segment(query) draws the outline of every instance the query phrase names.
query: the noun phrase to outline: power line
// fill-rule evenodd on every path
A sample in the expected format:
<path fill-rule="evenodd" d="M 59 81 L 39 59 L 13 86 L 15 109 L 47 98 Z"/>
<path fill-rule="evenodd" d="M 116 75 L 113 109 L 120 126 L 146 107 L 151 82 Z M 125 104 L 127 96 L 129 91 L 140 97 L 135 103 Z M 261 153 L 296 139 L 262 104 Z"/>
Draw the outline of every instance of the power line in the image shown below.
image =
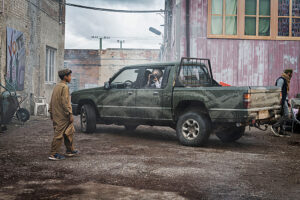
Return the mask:
<path fill-rule="evenodd" d="M 130 40 L 151 40 L 155 41 L 156 40 L 160 40 L 160 38 L 150 37 L 136 37 L 132 36 L 134 37 L 130 37 L 122 36 L 124 37 L 120 36 L 121 37 L 116 36 L 113 36 L 109 38 L 121 39 L 119 38 L 124 38 Z"/>
<path fill-rule="evenodd" d="M 86 6 L 75 4 L 68 3 L 64 3 L 65 5 L 70 6 L 81 8 L 94 10 L 110 12 L 128 13 L 160 13 L 165 12 L 165 11 L 161 9 L 159 10 L 119 10 L 113 9 L 101 8 Z"/>

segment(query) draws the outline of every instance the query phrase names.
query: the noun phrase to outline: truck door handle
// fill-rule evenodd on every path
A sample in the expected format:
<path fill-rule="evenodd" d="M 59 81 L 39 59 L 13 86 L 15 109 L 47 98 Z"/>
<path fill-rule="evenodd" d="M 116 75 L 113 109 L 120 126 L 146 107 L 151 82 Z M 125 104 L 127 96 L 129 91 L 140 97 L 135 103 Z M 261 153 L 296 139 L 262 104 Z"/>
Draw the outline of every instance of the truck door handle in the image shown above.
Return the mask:
<path fill-rule="evenodd" d="M 134 93 L 132 92 L 128 92 L 128 95 L 132 95 Z"/>
<path fill-rule="evenodd" d="M 154 92 L 153 95 L 158 95 L 158 92 Z"/>

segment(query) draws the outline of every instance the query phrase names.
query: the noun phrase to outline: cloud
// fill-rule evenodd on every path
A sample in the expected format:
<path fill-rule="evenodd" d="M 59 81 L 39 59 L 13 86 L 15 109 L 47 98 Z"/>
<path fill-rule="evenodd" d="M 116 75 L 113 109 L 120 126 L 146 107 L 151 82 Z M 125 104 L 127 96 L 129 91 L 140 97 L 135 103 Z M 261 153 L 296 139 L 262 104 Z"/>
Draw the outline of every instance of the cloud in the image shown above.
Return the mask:
<path fill-rule="evenodd" d="M 103 40 L 103 48 L 118 48 L 119 46 L 116 40 L 125 40 L 123 47 L 126 48 L 159 48 L 162 41 L 162 36 L 158 36 L 152 33 L 148 30 L 150 26 L 154 27 L 162 32 L 163 32 L 163 27 L 159 26 L 165 22 L 161 15 L 155 13 L 147 14 L 115 13 L 109 12 L 103 12 L 85 9 L 82 9 L 68 6 L 66 9 L 66 39 L 65 48 L 76 48 L 95 49 L 99 48 L 99 42 L 96 40 L 91 38 L 92 35 L 107 36 L 112 38 L 108 40 Z M 114 0 L 93 0 L 87 1 L 71 0 L 67 2 L 98 7 L 103 7 L 115 9 L 141 9 L 145 10 L 154 9 L 164 9 L 164 2 L 161 0 Z M 135 1 L 138 4 L 134 4 Z"/>

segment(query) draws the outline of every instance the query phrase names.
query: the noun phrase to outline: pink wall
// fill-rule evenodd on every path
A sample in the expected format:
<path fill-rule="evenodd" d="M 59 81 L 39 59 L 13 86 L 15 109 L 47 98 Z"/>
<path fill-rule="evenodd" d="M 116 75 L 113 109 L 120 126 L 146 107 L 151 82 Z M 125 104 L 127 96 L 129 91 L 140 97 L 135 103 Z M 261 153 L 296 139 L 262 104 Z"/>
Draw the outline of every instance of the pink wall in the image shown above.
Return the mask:
<path fill-rule="evenodd" d="M 211 61 L 214 77 L 218 81 L 222 81 L 235 86 L 263 86 L 274 85 L 275 81 L 281 74 L 284 69 L 289 68 L 295 69 L 291 83 L 290 97 L 294 97 L 298 93 L 300 93 L 300 41 L 281 41 L 259 40 L 244 40 L 222 39 L 208 39 L 206 35 L 207 31 L 207 0 L 190 0 L 190 57 L 196 57 L 209 58 Z M 173 0 L 171 33 L 169 38 L 170 46 L 164 59 L 167 60 L 177 60 L 186 55 L 185 15 L 185 0 L 181 0 L 178 4 Z"/>

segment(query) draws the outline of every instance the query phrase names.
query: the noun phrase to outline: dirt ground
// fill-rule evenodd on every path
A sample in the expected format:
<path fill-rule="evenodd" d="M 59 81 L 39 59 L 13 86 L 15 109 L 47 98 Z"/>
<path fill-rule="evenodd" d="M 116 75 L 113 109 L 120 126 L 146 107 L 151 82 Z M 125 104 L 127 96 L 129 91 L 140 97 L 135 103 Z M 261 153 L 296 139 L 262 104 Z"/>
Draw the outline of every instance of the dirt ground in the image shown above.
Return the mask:
<path fill-rule="evenodd" d="M 215 136 L 211 135 L 208 145 L 200 148 L 186 147 L 178 143 L 174 130 L 164 127 L 157 127 L 141 126 L 134 132 L 125 131 L 124 126 L 112 126 L 98 125 L 96 134 L 86 134 L 77 132 L 75 136 L 76 146 L 80 153 L 77 157 L 68 158 L 63 161 L 48 161 L 50 143 L 52 139 L 52 125 L 50 120 L 45 118 L 33 118 L 23 126 L 12 124 L 7 132 L 0 134 L 0 199 L 173 199 L 295 199 L 299 199 L 300 193 L 300 134 L 296 134 L 289 138 L 280 138 L 272 136 L 270 131 L 263 132 L 256 129 L 247 130 L 245 136 L 235 143 L 229 144 L 223 144 Z M 76 126 L 79 131 L 78 119 L 76 117 Z M 66 149 L 62 147 L 62 153 Z"/>

